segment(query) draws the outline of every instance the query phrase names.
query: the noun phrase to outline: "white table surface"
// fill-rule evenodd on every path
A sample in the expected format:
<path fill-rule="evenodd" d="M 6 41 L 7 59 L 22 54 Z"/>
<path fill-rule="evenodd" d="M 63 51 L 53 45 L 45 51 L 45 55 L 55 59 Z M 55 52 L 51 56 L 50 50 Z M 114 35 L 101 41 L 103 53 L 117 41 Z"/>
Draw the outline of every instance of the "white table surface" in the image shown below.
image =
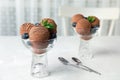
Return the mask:
<path fill-rule="evenodd" d="M 77 52 L 79 43 L 79 39 L 76 37 L 58 37 L 56 44 L 52 50 L 48 52 L 49 70 L 51 72 L 50 76 L 43 78 L 37 79 L 39 78 L 33 78 L 30 74 L 31 56 L 32 53 L 26 48 L 24 46 L 21 42 L 19 37 L 0 37 L 0 80 L 120 80 L 120 37 L 97 37 L 92 40 L 90 44 L 91 47 L 94 53 L 94 58 L 90 60 L 86 60 L 83 64 L 84 64 L 102 73 L 102 75 L 100 76 L 93 73 L 87 72 L 83 70 L 74 68 L 72 67 L 66 66 L 59 62 L 57 58 L 59 57 L 57 56 L 62 56 L 72 62 L 71 58 L 72 56 L 76 56 L 77 58 Z"/>

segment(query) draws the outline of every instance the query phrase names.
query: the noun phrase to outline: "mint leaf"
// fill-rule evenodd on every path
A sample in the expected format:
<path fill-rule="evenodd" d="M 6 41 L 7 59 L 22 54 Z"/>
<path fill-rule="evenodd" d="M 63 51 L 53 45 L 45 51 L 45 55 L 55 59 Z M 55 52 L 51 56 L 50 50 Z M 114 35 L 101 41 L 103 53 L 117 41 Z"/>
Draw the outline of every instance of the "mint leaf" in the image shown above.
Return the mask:
<path fill-rule="evenodd" d="M 54 27 L 54 25 L 49 23 L 48 26 L 51 26 L 49 28 L 53 29 Z"/>
<path fill-rule="evenodd" d="M 95 21 L 95 17 L 91 16 L 88 16 L 87 20 L 90 22 L 94 22 Z"/>
<path fill-rule="evenodd" d="M 94 22 L 95 21 L 95 17 L 92 17 L 91 20 L 91 22 Z"/>
<path fill-rule="evenodd" d="M 46 28 L 50 28 L 50 26 L 45 26 Z"/>
<path fill-rule="evenodd" d="M 42 20 L 42 25 L 47 28 L 49 29 L 53 29 L 54 27 L 54 25 L 50 23 L 46 20 Z"/>
<path fill-rule="evenodd" d="M 47 25 L 47 20 L 42 20 L 42 25 L 45 26 Z"/>

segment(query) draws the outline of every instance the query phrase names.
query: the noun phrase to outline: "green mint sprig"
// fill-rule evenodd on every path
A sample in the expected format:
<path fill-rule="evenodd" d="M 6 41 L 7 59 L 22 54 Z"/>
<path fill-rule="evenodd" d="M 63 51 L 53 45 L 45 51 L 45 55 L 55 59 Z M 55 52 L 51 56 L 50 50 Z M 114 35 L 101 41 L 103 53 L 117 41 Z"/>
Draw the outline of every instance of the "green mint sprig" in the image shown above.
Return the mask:
<path fill-rule="evenodd" d="M 53 29 L 54 27 L 54 25 L 50 23 L 46 20 L 42 20 L 42 25 L 47 28 L 49 29 Z"/>
<path fill-rule="evenodd" d="M 91 16 L 88 16 L 87 20 L 92 23 L 93 22 L 95 21 L 95 17 Z"/>

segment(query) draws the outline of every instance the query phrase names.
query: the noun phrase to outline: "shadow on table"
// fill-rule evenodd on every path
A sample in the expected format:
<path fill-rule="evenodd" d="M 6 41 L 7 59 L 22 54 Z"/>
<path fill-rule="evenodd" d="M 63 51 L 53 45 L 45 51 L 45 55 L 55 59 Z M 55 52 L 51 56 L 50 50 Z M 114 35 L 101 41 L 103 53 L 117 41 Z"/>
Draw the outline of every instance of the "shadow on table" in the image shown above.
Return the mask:
<path fill-rule="evenodd" d="M 98 48 L 100 49 L 95 49 L 97 50 L 93 51 L 94 57 L 99 57 L 102 56 L 100 57 L 104 56 L 108 56 L 120 54 L 118 53 L 120 52 L 116 50 L 111 48 Z"/>
<path fill-rule="evenodd" d="M 62 65 L 64 66 L 59 66 L 54 68 L 54 69 L 51 70 L 51 76 L 56 78 L 54 79 L 57 80 L 79 80 L 80 78 L 80 74 L 82 76 L 86 74 L 87 72 L 88 74 L 88 72 L 78 69 L 68 66 L 66 66 Z M 56 69 L 55 70 L 55 68 L 56 68 Z"/>

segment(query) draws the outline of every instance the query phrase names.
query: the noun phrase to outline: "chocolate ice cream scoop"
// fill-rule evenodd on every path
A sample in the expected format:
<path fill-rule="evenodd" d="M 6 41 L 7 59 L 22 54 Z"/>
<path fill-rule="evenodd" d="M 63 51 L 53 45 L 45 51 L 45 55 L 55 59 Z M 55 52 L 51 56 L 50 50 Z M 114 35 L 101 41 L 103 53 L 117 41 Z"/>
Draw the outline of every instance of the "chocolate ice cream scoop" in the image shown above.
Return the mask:
<path fill-rule="evenodd" d="M 90 22 L 86 19 L 82 18 L 84 19 L 80 19 L 77 23 L 77 24 L 75 28 L 76 32 L 81 35 L 89 35 L 90 33 L 91 26 Z"/>
<path fill-rule="evenodd" d="M 57 29 L 56 31 L 57 27 L 57 25 L 53 19 L 49 18 L 45 18 L 41 20 L 43 21 L 40 22 L 40 24 L 48 29 L 51 34 L 53 33 L 57 33 Z"/>
<path fill-rule="evenodd" d="M 25 33 L 29 33 L 32 27 L 33 27 L 35 26 L 31 23 L 23 23 L 25 24 L 21 25 L 20 30 L 20 34 L 23 35 Z"/>
<path fill-rule="evenodd" d="M 100 25 L 100 20 L 95 16 L 88 16 L 88 18 L 87 18 L 90 23 L 91 23 L 92 27 L 97 27 L 95 26 L 99 27 Z"/>
<path fill-rule="evenodd" d="M 81 14 L 75 14 L 72 18 L 71 20 L 73 28 L 74 27 L 75 27 L 77 23 L 79 20 L 84 18 L 85 17 Z"/>
<path fill-rule="evenodd" d="M 44 41 L 43 42 L 47 40 L 49 40 L 50 34 L 47 28 L 40 26 L 38 27 L 34 27 L 30 30 L 29 35 L 29 39 L 32 41 L 42 41 L 40 42 Z"/>
<path fill-rule="evenodd" d="M 47 47 L 49 43 L 49 40 L 48 42 L 50 35 L 50 34 L 47 28 L 44 27 L 39 25 L 40 26 L 34 27 L 32 28 L 29 33 L 29 37 L 32 47 L 32 48 L 34 52 L 35 53 L 40 54 L 44 53 L 44 48 L 48 48 Z"/>

